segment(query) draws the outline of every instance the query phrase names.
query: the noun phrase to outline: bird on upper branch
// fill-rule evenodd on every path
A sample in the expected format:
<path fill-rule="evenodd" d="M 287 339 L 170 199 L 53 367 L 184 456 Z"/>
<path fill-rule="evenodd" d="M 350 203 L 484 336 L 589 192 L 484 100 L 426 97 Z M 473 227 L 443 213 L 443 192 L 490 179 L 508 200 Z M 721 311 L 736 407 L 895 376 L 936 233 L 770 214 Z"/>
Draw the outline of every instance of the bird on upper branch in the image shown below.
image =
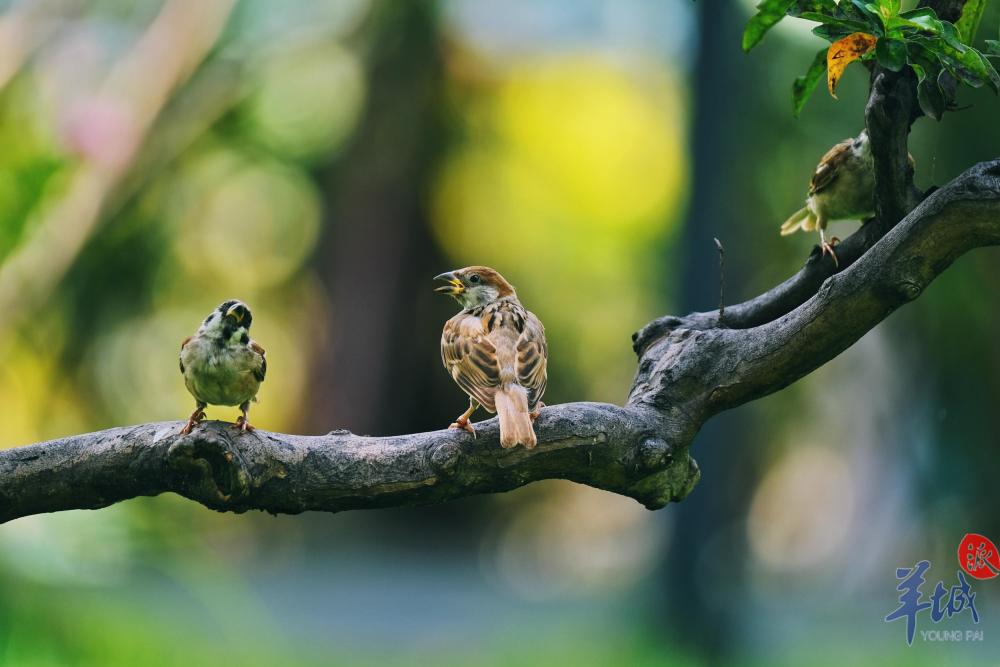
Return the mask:
<path fill-rule="evenodd" d="M 243 432 L 254 430 L 248 420 L 249 402 L 255 401 L 260 385 L 264 380 L 267 368 L 264 348 L 250 338 L 248 333 L 253 318 L 249 307 L 241 301 L 229 299 L 209 314 L 196 333 L 182 342 L 180 354 L 180 368 L 186 387 L 196 401 L 196 408 L 180 433 L 187 434 L 206 417 L 204 410 L 207 405 L 238 406 L 242 413 L 234 426 Z"/>
<path fill-rule="evenodd" d="M 805 206 L 790 217 L 781 225 L 781 235 L 787 235 L 799 230 L 810 231 L 818 230 L 820 234 L 822 255 L 830 254 L 836 267 L 840 265 L 833 246 L 840 240 L 834 237 L 827 241 L 825 230 L 828 222 L 843 219 L 865 220 L 874 214 L 874 174 L 872 153 L 867 131 L 863 130 L 857 137 L 844 140 L 833 147 L 822 157 L 812 177 Z M 908 156 L 911 171 L 914 163 L 912 156 Z"/>
<path fill-rule="evenodd" d="M 479 406 L 499 416 L 501 447 L 508 448 L 521 444 L 532 449 L 538 442 L 532 425 L 544 404 L 540 402 L 547 383 L 547 347 L 543 325 L 536 316 L 521 305 L 513 287 L 495 270 L 482 266 L 473 266 L 441 274 L 434 279 L 449 283 L 434 291 L 452 295 L 463 309 L 445 323 L 441 341 L 442 362 L 451 377 L 470 398 L 469 408 L 449 427 L 464 429 L 475 435 L 475 430 L 468 419 Z"/>

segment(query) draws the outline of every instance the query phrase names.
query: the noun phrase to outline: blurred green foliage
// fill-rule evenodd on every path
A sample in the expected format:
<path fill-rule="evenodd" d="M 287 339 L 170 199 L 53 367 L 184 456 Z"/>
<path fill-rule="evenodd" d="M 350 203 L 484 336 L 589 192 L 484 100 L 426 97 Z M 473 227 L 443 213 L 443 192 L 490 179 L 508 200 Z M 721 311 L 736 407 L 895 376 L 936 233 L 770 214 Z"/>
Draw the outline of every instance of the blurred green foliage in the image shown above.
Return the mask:
<path fill-rule="evenodd" d="M 454 305 L 432 295 L 431 275 L 460 264 L 493 263 L 546 324 L 552 353 L 548 401 L 622 400 L 635 370 L 628 336 L 649 319 L 685 305 L 716 307 L 716 248 L 690 239 L 718 236 L 727 248 L 728 302 L 749 298 L 789 276 L 810 250 L 807 240 L 778 238 L 776 226 L 801 204 L 815 162 L 830 145 L 859 130 L 867 82 L 861 68 L 846 75 L 838 101 L 819 95 L 800 121 L 788 114 L 786 85 L 816 51 L 811 23 L 783 20 L 750 60 L 740 50 L 739 28 L 753 8 L 722 20 L 714 2 L 675 0 L 396 3 L 381 0 L 208 2 L 0 2 L 0 47 L 0 272 L 33 246 L 43 249 L 0 319 L 0 446 L 13 446 L 119 424 L 182 418 L 192 406 L 175 367 L 178 345 L 220 301 L 237 295 L 255 308 L 254 336 L 267 347 L 271 369 L 254 416 L 261 428 L 302 432 L 347 427 L 368 432 L 438 428 L 463 408 L 463 398 L 439 367 L 436 335 Z M 559 481 L 439 508 L 283 518 L 214 514 L 173 496 L 136 500 L 106 509 L 23 519 L 0 528 L 0 665 L 337 664 L 530 664 L 747 665 L 972 663 L 995 646 L 904 646 L 901 633 L 880 621 L 895 599 L 893 568 L 924 556 L 947 571 L 962 532 L 1000 533 L 991 505 L 996 423 L 990 417 L 1000 396 L 999 270 L 984 251 L 961 260 L 916 301 L 831 364 L 788 390 L 741 410 L 729 432 L 706 431 L 695 446 L 705 477 L 689 501 L 655 515 L 624 499 Z M 927 187 L 997 153 L 996 101 L 988 89 L 965 90 L 942 124 L 917 123 L 911 144 L 918 186 Z M 138 97 L 139 86 L 116 86 L 114 72 L 133 59 L 164 13 L 189 20 L 158 59 L 192 53 L 208 7 L 227 14 L 217 36 L 162 99 Z M 66 262 L 44 247 L 86 229 Z M 981 612 L 995 619 L 998 597 L 983 587 Z M 372 347 L 391 358 L 388 372 L 372 364 Z M 153 84 L 164 68 L 152 67 L 133 82 Z M 144 112 L 152 118 L 145 131 L 127 122 Z M 988 7 L 982 25 L 1000 23 L 997 6 Z M 713 124 L 693 142 L 693 127 L 706 118 Z M 803 90 L 823 76 L 818 58 Z M 401 330 L 413 345 L 392 350 Z M 702 36 L 736 26 L 713 43 Z"/>

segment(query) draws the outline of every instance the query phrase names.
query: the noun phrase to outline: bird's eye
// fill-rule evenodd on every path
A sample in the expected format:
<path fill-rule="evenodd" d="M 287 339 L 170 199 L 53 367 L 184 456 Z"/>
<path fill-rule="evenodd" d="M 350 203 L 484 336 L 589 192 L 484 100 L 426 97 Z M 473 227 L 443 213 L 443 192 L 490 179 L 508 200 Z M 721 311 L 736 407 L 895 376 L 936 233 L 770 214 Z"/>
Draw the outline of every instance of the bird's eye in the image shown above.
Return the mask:
<path fill-rule="evenodd" d="M 479 275 L 477 274 L 473 274 L 469 277 L 469 281 L 474 284 L 475 284 L 479 283 L 481 279 Z"/>

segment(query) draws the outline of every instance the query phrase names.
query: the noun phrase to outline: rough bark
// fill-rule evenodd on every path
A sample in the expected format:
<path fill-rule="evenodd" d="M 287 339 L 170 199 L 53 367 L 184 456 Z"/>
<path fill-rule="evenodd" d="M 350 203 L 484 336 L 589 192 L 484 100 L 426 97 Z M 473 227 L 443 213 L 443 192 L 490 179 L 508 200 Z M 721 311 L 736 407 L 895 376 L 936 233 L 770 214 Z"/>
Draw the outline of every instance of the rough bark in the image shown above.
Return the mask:
<path fill-rule="evenodd" d="M 702 424 L 713 415 L 781 389 L 835 357 L 901 305 L 916 298 L 955 259 L 972 248 L 1000 244 L 1000 159 L 976 166 L 931 195 L 845 270 L 827 279 L 803 305 L 760 325 L 737 329 L 719 323 L 717 312 L 655 319 L 632 338 L 640 363 L 626 406 L 574 402 L 546 408 L 536 425 L 540 443 L 535 450 L 499 448 L 497 420 L 479 423 L 477 436 L 450 430 L 383 438 L 364 437 L 342 432 L 310 437 L 263 432 L 241 435 L 220 423 L 207 423 L 188 436 L 179 436 L 181 421 L 119 428 L 0 451 L 0 522 L 32 514 L 76 508 L 98 508 L 132 497 L 172 491 L 221 511 L 265 510 L 275 512 L 327 511 L 433 503 L 477 493 L 506 491 L 539 479 L 564 478 L 629 496 L 652 509 L 684 498 L 700 477 L 688 448 Z M 764 296 L 737 307 L 750 321 L 761 319 L 754 304 L 772 302 Z"/>

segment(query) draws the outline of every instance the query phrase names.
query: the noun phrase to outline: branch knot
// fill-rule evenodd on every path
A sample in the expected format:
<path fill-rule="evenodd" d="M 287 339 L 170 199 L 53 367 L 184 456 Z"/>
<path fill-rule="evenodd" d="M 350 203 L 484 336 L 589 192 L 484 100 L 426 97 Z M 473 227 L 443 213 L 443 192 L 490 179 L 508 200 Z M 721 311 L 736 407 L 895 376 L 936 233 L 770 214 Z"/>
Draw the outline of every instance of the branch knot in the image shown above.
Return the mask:
<path fill-rule="evenodd" d="M 240 451 L 235 444 L 227 426 L 209 424 L 193 434 L 178 436 L 168 449 L 166 456 L 169 467 L 180 476 L 179 485 L 188 495 L 211 507 L 217 507 L 229 505 L 243 499 L 248 495 L 251 476 Z M 241 437 L 256 437 L 250 434 Z"/>

